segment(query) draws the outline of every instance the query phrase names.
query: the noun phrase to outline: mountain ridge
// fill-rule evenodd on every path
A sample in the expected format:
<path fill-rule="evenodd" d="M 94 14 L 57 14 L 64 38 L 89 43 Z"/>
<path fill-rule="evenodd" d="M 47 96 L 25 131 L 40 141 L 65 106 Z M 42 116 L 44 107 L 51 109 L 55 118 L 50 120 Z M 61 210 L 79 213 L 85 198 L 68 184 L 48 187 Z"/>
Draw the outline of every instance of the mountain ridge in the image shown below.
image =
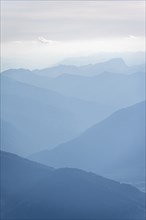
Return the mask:
<path fill-rule="evenodd" d="M 93 126 L 86 131 L 81 135 L 73 140 L 60 145 L 52 150 L 45 153 L 45 156 L 42 151 L 30 157 L 33 160 L 39 161 L 43 163 L 49 164 L 55 167 L 74 167 L 79 168 L 97 173 L 104 176 L 122 181 L 124 176 L 126 181 L 140 181 L 145 179 L 144 169 L 145 165 L 145 157 L 144 159 L 145 151 L 145 102 L 141 102 L 132 106 L 119 111 L 113 114 L 106 119 Z"/>
<path fill-rule="evenodd" d="M 6 123 L 2 124 L 2 128 L 6 129 L 4 130 L 2 138 L 4 142 L 2 147 L 5 147 L 8 138 L 12 140 L 11 137 L 13 137 L 14 144 L 12 147 L 12 143 L 9 143 L 6 149 L 13 150 L 17 148 L 18 149 L 22 144 L 23 148 L 21 146 L 19 153 L 21 153 L 21 150 L 26 151 L 24 155 L 28 154 L 33 153 L 35 148 L 37 152 L 39 149 L 46 148 L 49 143 L 50 148 L 55 146 L 60 143 L 73 138 L 82 132 L 87 128 L 94 124 L 94 121 L 99 121 L 106 117 L 114 111 L 114 107 L 98 103 L 90 102 L 81 100 L 76 98 L 72 98 L 61 95 L 56 92 L 42 88 L 12 79 L 6 76 L 2 76 L 1 81 L 1 105 L 2 103 L 1 112 L 1 121 L 7 121 L 7 126 Z M 13 126 L 15 130 L 11 129 Z M 21 137 L 20 142 L 19 139 L 20 135 Z M 34 136 L 30 135 L 34 133 Z M 18 146 L 14 146 L 18 144 L 19 142 Z M 33 151 L 30 150 L 33 148 Z"/>
<path fill-rule="evenodd" d="M 2 185 L 1 186 L 2 193 L 1 198 L 2 205 L 1 206 L 1 214 L 2 218 L 7 219 L 42 219 L 90 219 L 92 215 L 92 219 L 121 219 L 125 220 L 129 219 L 144 219 L 144 200 L 145 194 L 141 192 L 133 186 L 125 184 L 121 184 L 118 182 L 90 173 L 77 169 L 64 168 L 55 170 L 17 156 L 6 152 L 1 152 Z"/>

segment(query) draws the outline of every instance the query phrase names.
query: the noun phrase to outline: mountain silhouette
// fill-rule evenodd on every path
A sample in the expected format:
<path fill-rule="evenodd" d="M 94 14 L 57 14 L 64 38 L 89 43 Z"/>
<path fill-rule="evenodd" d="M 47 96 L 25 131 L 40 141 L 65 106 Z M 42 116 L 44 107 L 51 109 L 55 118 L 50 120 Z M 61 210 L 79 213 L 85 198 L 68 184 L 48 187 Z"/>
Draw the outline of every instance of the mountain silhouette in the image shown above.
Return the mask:
<path fill-rule="evenodd" d="M 66 95 L 78 98 L 85 100 L 92 101 L 105 104 L 106 105 L 110 105 L 120 109 L 120 108 L 129 106 L 138 102 L 145 100 L 145 73 L 141 72 L 136 73 L 128 75 L 124 74 L 118 74 L 105 72 L 101 74 L 93 77 L 87 77 L 83 76 L 75 75 L 64 74 L 56 78 L 49 78 L 47 85 L 50 89 L 60 93 Z"/>
<path fill-rule="evenodd" d="M 22 155 L 30 154 L 38 151 L 44 148 L 45 149 L 49 144 L 50 148 L 75 137 L 80 134 L 85 130 L 96 122 L 100 121 L 105 118 L 113 112 L 115 108 L 110 106 L 104 105 L 99 103 L 89 102 L 74 98 L 66 97 L 59 94 L 50 90 L 45 89 L 23 83 L 8 77 L 9 76 L 2 75 L 1 80 L 2 85 L 1 90 L 1 100 L 2 108 L 1 106 L 2 133 L 3 131 L 2 140 L 2 144 L 3 150 L 9 151 L 15 153 Z M 12 142 L 7 143 L 8 139 Z"/>
<path fill-rule="evenodd" d="M 92 65 L 88 65 L 79 67 L 75 66 L 69 66 L 63 65 L 50 68 L 46 70 L 31 71 L 22 69 L 12 70 L 7 70 L 1 74 L 8 77 L 25 83 L 43 88 L 52 90 L 60 93 L 63 95 L 69 96 L 89 101 L 101 103 L 105 105 L 113 106 L 119 109 L 136 103 L 145 100 L 145 75 L 144 68 L 137 67 L 133 66 L 128 69 L 126 65 L 122 59 L 114 59 L 103 63 Z M 98 73 L 98 69 L 101 68 L 101 70 L 103 66 L 107 67 Z M 50 77 L 55 75 L 59 77 Z M 44 75 L 44 71 L 48 71 Z M 89 72 L 89 75 L 84 73 Z M 120 72 L 117 74 L 118 69 Z"/>
<path fill-rule="evenodd" d="M 144 65 L 145 61 L 145 52 L 137 52 L 135 53 L 128 52 L 124 53 L 113 53 L 115 54 L 107 53 L 105 54 L 101 53 L 97 53 L 87 56 L 83 56 L 67 58 L 63 61 L 62 60 L 61 64 L 68 65 L 73 65 L 82 66 L 84 65 L 102 63 L 112 59 L 122 58 L 129 66 L 134 66 L 138 68 L 140 67 L 140 72 L 143 68 L 143 72 L 144 70 L 145 72 L 144 68 L 145 69 Z"/>
<path fill-rule="evenodd" d="M 95 125 L 89 129 L 81 135 L 73 140 L 62 144 L 50 151 L 46 150 L 33 155 L 30 158 L 36 161 L 46 164 L 50 165 L 57 168 L 62 167 L 73 167 L 95 172 L 101 175 L 112 178 L 117 180 L 122 181 L 138 182 L 145 181 L 145 102 L 142 102 L 135 105 L 118 111 L 103 121 Z"/>
<path fill-rule="evenodd" d="M 141 192 L 131 185 L 121 184 L 117 182 L 91 173 L 76 169 L 71 169 L 67 168 L 54 170 L 56 169 L 39 164 L 6 152 L 1 152 L 1 215 L 2 219 L 43 219 L 111 219 L 120 219 L 124 220 L 131 219 L 144 219 L 144 204 L 145 194 Z"/>
<path fill-rule="evenodd" d="M 104 72 L 108 72 L 125 74 L 130 74 L 138 72 L 144 72 L 144 65 L 127 66 L 123 59 L 119 58 L 114 58 L 104 62 L 103 62 L 92 64 L 84 65 L 80 66 L 70 65 L 65 65 L 61 64 L 57 66 L 52 67 L 43 69 L 41 70 L 36 70 L 34 71 L 35 73 L 43 75 L 43 76 L 56 77 L 66 73 L 67 74 L 79 75 L 88 76 L 95 76 Z"/>

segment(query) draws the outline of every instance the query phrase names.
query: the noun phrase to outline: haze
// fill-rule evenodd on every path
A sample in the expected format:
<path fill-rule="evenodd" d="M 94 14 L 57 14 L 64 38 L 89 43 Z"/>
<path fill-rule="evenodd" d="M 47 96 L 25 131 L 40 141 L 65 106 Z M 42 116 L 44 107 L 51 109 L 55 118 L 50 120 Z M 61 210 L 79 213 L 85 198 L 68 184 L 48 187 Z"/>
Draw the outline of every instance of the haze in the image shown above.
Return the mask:
<path fill-rule="evenodd" d="M 2 13 L 1 17 L 2 21 L 2 69 L 15 68 L 22 67 L 31 69 L 36 68 L 41 68 L 50 66 L 60 62 L 67 58 L 71 57 L 88 56 L 95 53 L 115 53 L 140 52 L 144 51 L 145 46 L 144 35 L 144 1 L 67 1 L 2 1 Z"/>

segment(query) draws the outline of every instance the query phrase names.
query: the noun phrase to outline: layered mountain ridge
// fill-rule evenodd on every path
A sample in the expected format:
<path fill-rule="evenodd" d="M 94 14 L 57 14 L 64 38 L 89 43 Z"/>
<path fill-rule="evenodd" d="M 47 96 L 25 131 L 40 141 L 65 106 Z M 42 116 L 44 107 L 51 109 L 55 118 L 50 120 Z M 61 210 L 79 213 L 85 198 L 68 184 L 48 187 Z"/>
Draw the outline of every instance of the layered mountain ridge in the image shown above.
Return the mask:
<path fill-rule="evenodd" d="M 134 181 L 138 182 L 145 181 L 145 102 L 141 102 L 132 106 L 118 111 L 114 113 L 106 119 L 90 128 L 85 132 L 81 135 L 73 140 L 62 144 L 50 151 L 46 150 L 35 154 L 30 157 L 32 159 L 39 162 L 50 165 L 57 168 L 62 167 L 71 167 L 80 168 L 86 170 L 92 171 L 105 176 L 122 181 Z"/>
<path fill-rule="evenodd" d="M 52 168 L 36 163 L 6 152 L 1 152 L 1 167 L 2 165 L 1 186 L 2 191 L 1 200 L 1 213 L 2 219 L 37 219 L 88 219 L 92 217 L 92 219 L 144 219 L 144 193 L 129 185 L 119 183 L 96 175 L 92 173 L 88 173 L 81 170 L 68 168 L 55 170 Z"/>

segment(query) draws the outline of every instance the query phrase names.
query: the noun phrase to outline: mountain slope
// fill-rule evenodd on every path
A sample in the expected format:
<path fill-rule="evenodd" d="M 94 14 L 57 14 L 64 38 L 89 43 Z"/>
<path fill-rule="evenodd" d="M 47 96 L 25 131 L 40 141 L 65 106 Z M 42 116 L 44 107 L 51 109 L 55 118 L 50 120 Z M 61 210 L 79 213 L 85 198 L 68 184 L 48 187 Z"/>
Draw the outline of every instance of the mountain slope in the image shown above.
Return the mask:
<path fill-rule="evenodd" d="M 139 182 L 144 181 L 145 171 L 145 102 L 142 102 L 128 108 L 123 109 L 113 114 L 113 115 L 89 129 L 79 137 L 73 140 L 60 145 L 54 149 L 50 151 L 39 152 L 35 154 L 30 157 L 32 159 L 43 163 L 48 164 L 54 167 L 74 167 L 92 171 L 104 176 L 123 181 L 134 181 Z"/>
<path fill-rule="evenodd" d="M 106 72 L 94 77 L 87 77 L 83 76 L 75 75 L 64 74 L 56 78 L 49 79 L 47 87 L 62 94 L 80 98 L 86 100 L 94 101 L 105 104 L 114 106 L 118 108 L 125 107 L 136 103 L 145 100 L 145 73 L 140 72 L 128 75 L 111 73 L 107 72 Z"/>
<path fill-rule="evenodd" d="M 38 74 L 40 74 L 44 76 L 55 77 L 59 76 L 63 74 L 69 74 L 87 76 L 95 76 L 104 72 L 110 72 L 114 73 L 130 74 L 138 72 L 137 71 L 142 72 L 140 71 L 144 72 L 144 65 L 131 66 L 127 66 L 124 61 L 120 58 L 114 58 L 116 59 L 112 59 L 105 62 L 98 63 L 85 65 L 81 66 L 69 65 L 60 65 L 40 70 L 35 70 L 34 72 Z"/>
<path fill-rule="evenodd" d="M 41 69 L 39 74 L 31 71 L 21 69 L 15 70 L 9 70 L 2 73 L 2 75 L 6 75 L 8 77 L 22 82 L 26 82 L 28 84 L 37 86 L 43 88 L 52 90 L 60 93 L 64 95 L 78 98 L 83 99 L 88 101 L 92 101 L 105 104 L 106 105 L 111 105 L 117 108 L 125 107 L 136 103 L 145 100 L 145 75 L 144 71 L 140 70 L 140 68 L 130 67 L 136 70 L 131 73 L 133 74 L 122 74 L 127 72 L 117 74 L 117 72 L 113 69 L 118 70 L 118 66 L 116 69 L 114 64 L 113 66 L 113 61 L 108 61 L 107 67 L 107 71 L 103 71 L 101 74 L 97 74 L 91 77 L 83 75 L 80 75 L 81 71 L 79 67 L 73 67 L 78 70 L 78 75 L 73 73 L 68 74 L 68 70 L 62 72 L 62 68 L 68 69 L 72 69 L 72 67 L 64 66 L 61 66 L 61 70 L 58 71 L 63 73 L 58 77 L 54 78 L 49 77 L 46 75 L 41 74 Z M 91 64 L 86 67 L 82 67 L 84 71 L 88 70 L 90 74 L 95 73 Z M 58 67 L 54 67 L 49 69 L 50 74 L 54 74 L 54 69 Z M 125 65 L 122 60 L 118 60 L 119 65 Z M 97 65 L 94 65 L 95 70 Z M 119 68 L 120 70 L 123 68 Z"/>
<path fill-rule="evenodd" d="M 145 52 L 138 52 L 134 53 L 127 52 L 125 53 L 114 53 L 111 57 L 111 53 L 105 53 L 107 54 L 100 53 L 96 53 L 90 56 L 86 56 L 74 57 L 68 58 L 61 62 L 61 64 L 68 65 L 74 65 L 81 66 L 90 64 L 94 64 L 108 61 L 108 60 L 120 58 L 124 60 L 129 66 L 135 65 L 138 66 L 142 66 L 139 68 L 146 68 L 144 67 L 145 59 Z"/>
<path fill-rule="evenodd" d="M 2 201 L 1 212 L 2 219 L 53 219 L 117 219 L 125 220 L 130 219 L 144 219 L 144 193 L 129 185 L 119 183 L 96 175 L 92 173 L 88 173 L 81 170 L 73 169 L 62 169 L 56 170 L 27 160 L 6 152 L 1 152 L 1 178 L 1 203 Z"/>
<path fill-rule="evenodd" d="M 101 120 L 108 116 L 115 108 L 97 103 L 83 101 L 79 99 L 71 98 L 63 96 L 55 92 L 24 83 L 14 80 L 4 75 L 3 75 L 1 79 L 1 102 L 2 106 L 1 109 L 2 131 L 3 132 L 2 139 L 2 144 L 3 150 L 5 150 L 23 155 L 30 154 L 46 148 L 49 146 L 51 148 L 60 143 L 68 140 L 76 136 L 92 125 L 97 121 Z M 7 144 L 7 139 L 13 139 L 12 143 Z M 19 151 L 12 151 L 17 148 Z M 4 122 L 3 121 L 7 122 L 7 126 Z M 11 129 L 12 126 L 15 129 Z"/>
<path fill-rule="evenodd" d="M 56 92 L 52 91 L 48 89 L 41 88 L 37 86 L 29 85 L 27 83 L 23 83 L 5 76 L 5 75 L 6 74 L 2 75 L 2 88 L 1 90 L 2 94 L 22 96 L 20 97 L 25 98 L 30 98 L 45 104 L 64 110 L 76 115 L 76 116 L 82 120 L 82 127 L 88 127 L 93 123 L 96 121 L 98 122 L 99 121 L 106 117 L 110 114 L 115 110 L 115 107 L 109 105 L 105 105 L 101 103 L 85 101 L 77 98 L 67 97 L 69 96 L 63 96 Z"/>

